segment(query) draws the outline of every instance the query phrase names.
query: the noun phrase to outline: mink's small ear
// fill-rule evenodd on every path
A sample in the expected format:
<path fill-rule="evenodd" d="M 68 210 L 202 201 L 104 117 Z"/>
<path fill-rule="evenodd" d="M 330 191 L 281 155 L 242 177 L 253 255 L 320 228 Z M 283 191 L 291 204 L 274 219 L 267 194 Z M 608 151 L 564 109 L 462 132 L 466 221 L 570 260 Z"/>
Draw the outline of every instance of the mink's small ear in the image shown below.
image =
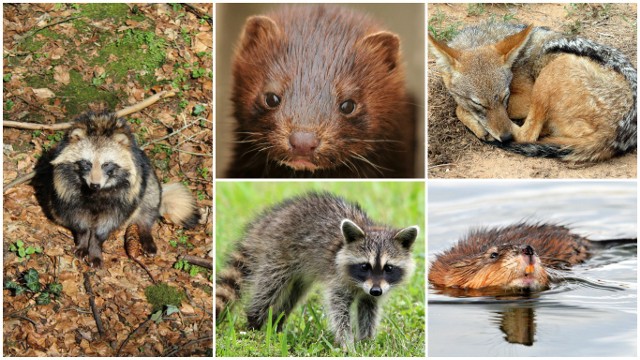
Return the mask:
<path fill-rule="evenodd" d="M 364 239 L 365 235 L 364 231 L 353 222 L 351 220 L 345 219 L 341 221 L 341 230 L 346 244 L 348 244 L 359 240 Z"/>
<path fill-rule="evenodd" d="M 389 71 L 391 71 L 398 67 L 400 60 L 400 40 L 398 36 L 390 32 L 385 31 L 381 31 L 367 36 L 360 42 L 360 46 L 365 50 L 365 54 L 362 54 L 362 61 L 379 61 L 386 65 Z"/>
<path fill-rule="evenodd" d="M 275 43 L 281 36 L 281 32 L 276 23 L 270 18 L 266 16 L 251 16 L 246 20 L 243 32 L 241 36 L 240 44 L 237 52 L 246 58 L 250 58 L 256 54 L 261 49 L 267 49 L 273 47 Z"/>
<path fill-rule="evenodd" d="M 394 240 L 401 242 L 402 247 L 406 249 L 410 249 L 418 235 L 419 231 L 419 226 L 412 226 L 401 230 L 394 236 Z"/>

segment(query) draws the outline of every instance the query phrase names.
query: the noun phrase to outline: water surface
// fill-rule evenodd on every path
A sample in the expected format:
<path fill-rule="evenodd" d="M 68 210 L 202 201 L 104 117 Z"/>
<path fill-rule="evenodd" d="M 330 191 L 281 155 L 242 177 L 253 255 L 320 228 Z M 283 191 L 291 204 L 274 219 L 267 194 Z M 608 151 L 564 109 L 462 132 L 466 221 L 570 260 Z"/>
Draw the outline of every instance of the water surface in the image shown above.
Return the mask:
<path fill-rule="evenodd" d="M 624 246 L 603 251 L 565 274 L 574 279 L 553 285 L 551 289 L 530 296 L 506 297 L 487 296 L 481 297 L 457 297 L 441 294 L 429 288 L 428 328 L 428 356 L 637 356 L 637 246 Z M 635 181 L 507 181 L 430 180 L 428 190 L 428 232 L 429 264 L 436 254 L 448 248 L 472 227 L 488 227 L 508 225 L 522 220 L 545 221 L 569 226 L 576 232 L 593 240 L 637 237 L 637 193 Z"/>

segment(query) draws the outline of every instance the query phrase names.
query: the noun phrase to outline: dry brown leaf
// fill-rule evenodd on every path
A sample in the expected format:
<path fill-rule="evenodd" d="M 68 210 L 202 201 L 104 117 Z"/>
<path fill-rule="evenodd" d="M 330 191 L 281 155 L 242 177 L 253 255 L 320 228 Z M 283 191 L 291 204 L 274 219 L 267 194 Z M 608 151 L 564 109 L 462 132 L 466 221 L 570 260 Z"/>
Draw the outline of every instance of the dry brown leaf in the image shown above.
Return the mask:
<path fill-rule="evenodd" d="M 36 97 L 43 99 L 46 99 L 55 97 L 55 93 L 51 90 L 47 88 L 41 88 L 37 89 L 32 89 L 32 90 Z"/>

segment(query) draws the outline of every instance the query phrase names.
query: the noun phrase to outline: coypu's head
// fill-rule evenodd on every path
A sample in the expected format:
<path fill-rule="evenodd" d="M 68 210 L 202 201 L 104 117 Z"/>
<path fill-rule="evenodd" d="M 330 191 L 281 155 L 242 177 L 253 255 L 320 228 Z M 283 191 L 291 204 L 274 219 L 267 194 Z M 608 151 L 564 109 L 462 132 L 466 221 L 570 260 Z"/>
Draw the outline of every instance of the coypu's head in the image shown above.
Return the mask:
<path fill-rule="evenodd" d="M 502 244 L 497 246 L 491 246 L 484 251 L 465 258 L 450 265 L 448 273 L 444 278 L 446 282 L 445 286 L 473 289 L 490 288 L 500 288 L 518 290 L 539 290 L 547 287 L 549 282 L 547 273 L 534 249 L 529 245 Z"/>

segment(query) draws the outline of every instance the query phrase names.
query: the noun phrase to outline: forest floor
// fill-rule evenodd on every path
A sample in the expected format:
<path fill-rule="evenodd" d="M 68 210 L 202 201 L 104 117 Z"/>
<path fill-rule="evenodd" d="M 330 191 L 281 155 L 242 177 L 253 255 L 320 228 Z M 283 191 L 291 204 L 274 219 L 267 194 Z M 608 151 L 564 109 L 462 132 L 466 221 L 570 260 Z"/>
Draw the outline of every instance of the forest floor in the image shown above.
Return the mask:
<path fill-rule="evenodd" d="M 161 4 L 4 4 L 3 120 L 48 124 L 68 122 L 88 110 L 120 110 L 164 90 L 176 95 L 126 117 L 140 145 L 149 157 L 161 182 L 182 182 L 191 190 L 202 214 L 202 222 L 191 231 L 161 221 L 152 229 L 159 253 L 153 258 L 142 259 L 159 286 L 154 287 L 146 272 L 124 253 L 124 229 L 119 229 L 104 245 L 104 265 L 95 270 L 73 255 L 75 246 L 71 232 L 48 219 L 36 199 L 33 187 L 26 183 L 4 190 L 3 225 L 3 310 L 4 356 L 212 356 L 213 350 L 212 270 L 183 263 L 183 257 L 188 255 L 212 262 L 212 45 L 212 4 L 183 5 Z M 11 181 L 32 171 L 39 157 L 63 139 L 63 131 L 25 130 L 5 127 L 3 133 L 3 182 L 5 187 Z M 96 314 L 91 313 L 90 300 L 95 303 Z M 102 322 L 103 332 L 98 331 L 98 321 Z"/>

